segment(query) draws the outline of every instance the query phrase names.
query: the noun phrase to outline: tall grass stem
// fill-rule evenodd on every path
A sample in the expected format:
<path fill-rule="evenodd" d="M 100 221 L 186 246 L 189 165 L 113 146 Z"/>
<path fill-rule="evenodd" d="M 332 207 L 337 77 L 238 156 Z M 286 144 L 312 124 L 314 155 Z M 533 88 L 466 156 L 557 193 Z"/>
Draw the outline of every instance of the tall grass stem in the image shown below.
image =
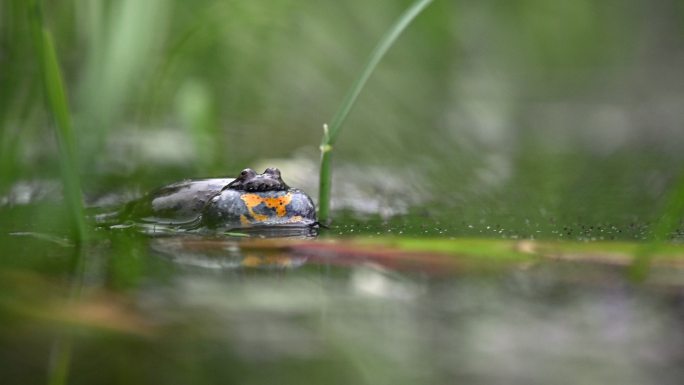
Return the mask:
<path fill-rule="evenodd" d="M 58 142 L 60 171 L 64 190 L 64 197 L 67 207 L 73 237 L 76 243 L 80 245 L 86 237 L 86 229 L 82 199 L 75 138 L 62 75 L 51 34 L 44 25 L 40 0 L 32 0 L 29 9 L 29 15 L 35 50 L 38 60 L 43 82 L 46 102 L 55 124 L 55 134 Z"/>
<path fill-rule="evenodd" d="M 430 4 L 433 0 L 417 0 L 401 15 L 380 40 L 370 55 L 363 69 L 356 80 L 351 86 L 339 108 L 333 117 L 329 126 L 324 125 L 324 133 L 320 148 L 321 152 L 321 163 L 319 181 L 319 220 L 323 223 L 329 222 L 330 199 L 332 180 L 332 151 L 343 124 L 354 105 L 359 95 L 380 61 L 402 33 L 421 12 Z"/>

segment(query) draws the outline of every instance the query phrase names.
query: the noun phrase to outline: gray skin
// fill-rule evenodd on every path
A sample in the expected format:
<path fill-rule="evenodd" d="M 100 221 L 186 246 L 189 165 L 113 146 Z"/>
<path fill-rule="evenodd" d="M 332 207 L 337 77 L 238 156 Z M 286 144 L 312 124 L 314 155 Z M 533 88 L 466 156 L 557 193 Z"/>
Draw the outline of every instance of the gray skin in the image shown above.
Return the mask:
<path fill-rule="evenodd" d="M 227 190 L 238 192 L 242 191 L 253 192 L 282 191 L 290 190 L 289 186 L 283 181 L 280 172 L 277 168 L 267 168 L 263 174 L 257 174 L 254 170 L 247 168 L 241 172 L 237 178 L 218 178 L 187 180 L 171 184 L 160 188 L 135 201 L 128 203 L 120 215 L 120 219 L 168 225 L 175 225 L 191 227 L 197 225 L 205 208 L 210 200 Z"/>
<path fill-rule="evenodd" d="M 290 189 L 288 185 L 282 180 L 280 171 L 276 168 L 267 168 L 263 174 L 258 174 L 253 170 L 249 168 L 243 170 L 237 178 L 223 188 L 240 191 L 258 192 L 273 191 L 284 191 Z"/>

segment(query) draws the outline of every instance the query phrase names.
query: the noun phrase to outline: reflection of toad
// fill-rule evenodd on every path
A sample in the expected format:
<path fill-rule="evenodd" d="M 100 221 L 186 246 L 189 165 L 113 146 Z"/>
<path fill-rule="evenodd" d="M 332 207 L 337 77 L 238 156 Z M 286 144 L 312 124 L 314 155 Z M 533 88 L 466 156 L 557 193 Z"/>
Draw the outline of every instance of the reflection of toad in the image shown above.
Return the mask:
<path fill-rule="evenodd" d="M 241 227 L 286 225 L 303 226 L 313 226 L 316 222 L 315 207 L 310 197 L 300 190 L 291 188 L 283 181 L 279 170 L 275 168 L 267 168 L 263 174 L 257 174 L 254 170 L 247 168 L 236 178 L 216 178 L 183 181 L 165 186 L 127 205 L 119 216 L 120 220 L 159 225 L 173 226 L 183 229 L 194 229 L 203 227 L 228 229 Z"/>

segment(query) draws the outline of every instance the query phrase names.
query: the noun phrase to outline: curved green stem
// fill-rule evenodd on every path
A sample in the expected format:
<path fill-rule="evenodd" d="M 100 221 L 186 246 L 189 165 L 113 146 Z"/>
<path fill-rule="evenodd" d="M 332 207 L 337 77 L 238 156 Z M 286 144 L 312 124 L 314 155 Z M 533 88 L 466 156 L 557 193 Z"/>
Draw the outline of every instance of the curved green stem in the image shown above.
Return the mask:
<path fill-rule="evenodd" d="M 334 115 L 329 128 L 324 125 L 324 134 L 321 146 L 321 164 L 319 184 L 319 220 L 324 223 L 329 221 L 330 196 L 332 180 L 331 170 L 332 158 L 331 160 L 333 146 L 340 132 L 341 127 L 351 110 L 363 88 L 380 61 L 402 33 L 419 14 L 430 4 L 433 0 L 417 0 L 401 15 L 380 40 L 370 55 L 362 71 L 347 93 L 340 107 Z"/>

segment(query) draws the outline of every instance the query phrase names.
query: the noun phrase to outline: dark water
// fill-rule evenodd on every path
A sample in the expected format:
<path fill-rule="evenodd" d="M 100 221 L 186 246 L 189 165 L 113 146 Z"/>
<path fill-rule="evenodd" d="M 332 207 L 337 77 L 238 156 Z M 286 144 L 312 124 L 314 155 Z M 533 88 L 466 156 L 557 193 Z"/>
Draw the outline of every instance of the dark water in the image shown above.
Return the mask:
<path fill-rule="evenodd" d="M 0 282 L 0 368 L 3 384 L 41 384 L 65 372 L 70 384 L 228 383 L 439 384 L 453 383 L 562 384 L 601 383 L 642 384 L 680 384 L 684 357 L 684 285 L 681 269 L 656 269 L 647 284 L 630 284 L 624 268 L 602 264 L 560 262 L 514 263 L 492 269 L 462 268 L 452 260 L 423 256 L 407 265 L 390 258 L 311 247 L 324 243 L 300 238 L 253 240 L 242 237 L 152 236 L 130 230 L 98 230 L 80 251 L 65 239 L 58 208 L 27 206 L 6 209 L 2 218 Z M 410 231 L 408 227 L 380 222 L 347 220 L 321 232 L 320 241 L 360 233 L 373 236 L 377 230 Z"/>

